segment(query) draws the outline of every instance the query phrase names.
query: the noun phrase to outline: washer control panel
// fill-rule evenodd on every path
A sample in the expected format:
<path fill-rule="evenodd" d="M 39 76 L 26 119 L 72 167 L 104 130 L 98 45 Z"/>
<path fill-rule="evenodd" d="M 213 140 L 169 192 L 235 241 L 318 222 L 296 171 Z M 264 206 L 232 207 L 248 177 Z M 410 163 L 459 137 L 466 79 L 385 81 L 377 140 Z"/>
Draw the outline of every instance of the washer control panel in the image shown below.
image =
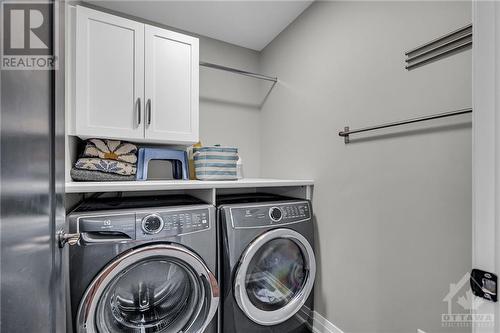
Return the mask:
<path fill-rule="evenodd" d="M 237 229 L 242 228 L 269 227 L 269 226 L 285 224 L 305 221 L 311 219 L 311 211 L 309 201 L 294 202 L 296 201 L 288 203 L 272 204 L 266 205 L 243 207 L 235 207 L 230 209 L 233 227 Z"/>
<path fill-rule="evenodd" d="M 185 211 L 181 210 L 177 211 L 173 210 L 169 211 L 139 214 L 136 214 L 137 230 L 137 239 L 145 239 L 153 237 L 169 237 L 201 231 L 210 229 L 210 218 L 209 209 L 201 209 Z"/>

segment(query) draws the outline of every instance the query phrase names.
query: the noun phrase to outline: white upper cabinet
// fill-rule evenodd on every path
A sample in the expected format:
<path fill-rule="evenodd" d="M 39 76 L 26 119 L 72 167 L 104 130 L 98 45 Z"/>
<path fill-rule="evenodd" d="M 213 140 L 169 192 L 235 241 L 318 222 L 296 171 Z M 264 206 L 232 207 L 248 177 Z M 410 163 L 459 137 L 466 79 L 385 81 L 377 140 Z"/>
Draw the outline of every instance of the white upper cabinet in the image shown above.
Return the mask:
<path fill-rule="evenodd" d="M 76 113 L 75 122 L 77 134 L 83 136 L 114 137 L 132 139 L 139 139 L 144 137 L 144 128 L 141 122 L 143 109 L 142 105 L 144 98 L 144 25 L 137 22 L 78 6 L 77 11 L 76 48 Z"/>
<path fill-rule="evenodd" d="M 198 39 L 77 5 L 76 15 L 75 54 L 75 85 L 74 108 L 69 115 L 74 124 L 68 133 L 85 138 L 92 137 L 111 138 L 143 142 L 190 144 L 198 141 L 199 55 Z"/>
<path fill-rule="evenodd" d="M 145 135 L 146 139 L 159 140 L 167 138 L 173 141 L 186 142 L 198 142 L 198 74 L 199 68 L 198 39 L 151 26 L 145 26 L 145 91 L 147 119 Z"/>

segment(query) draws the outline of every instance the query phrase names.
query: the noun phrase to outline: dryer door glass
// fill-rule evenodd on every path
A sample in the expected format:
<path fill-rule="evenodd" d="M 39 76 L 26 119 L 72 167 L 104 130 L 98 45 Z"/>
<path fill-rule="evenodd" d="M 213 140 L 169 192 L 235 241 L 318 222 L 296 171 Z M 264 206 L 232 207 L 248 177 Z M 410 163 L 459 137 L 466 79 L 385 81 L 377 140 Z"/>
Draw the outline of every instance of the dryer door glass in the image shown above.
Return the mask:
<path fill-rule="evenodd" d="M 246 288 L 250 301 L 258 308 L 262 310 L 271 311 L 281 308 L 290 302 L 302 289 L 307 276 L 302 252 L 298 245 L 292 240 L 283 238 L 279 238 L 270 241 L 261 246 L 250 262 L 247 270 L 246 279 Z"/>
<path fill-rule="evenodd" d="M 261 325 L 271 326 L 284 322 L 297 313 L 305 303 L 313 288 L 316 270 L 316 264 L 313 249 L 305 237 L 293 230 L 281 228 L 269 231 L 256 238 L 246 249 L 242 255 L 234 280 L 234 292 L 236 300 L 240 308 L 248 318 Z"/>
<path fill-rule="evenodd" d="M 120 332 L 141 333 L 157 333 L 202 332 L 212 319 L 217 309 L 219 298 L 219 290 L 214 276 L 198 256 L 180 245 L 164 244 L 157 244 L 137 248 L 124 253 L 108 265 L 94 280 L 85 293 L 77 315 L 77 332 L 96 333 L 116 333 Z"/>

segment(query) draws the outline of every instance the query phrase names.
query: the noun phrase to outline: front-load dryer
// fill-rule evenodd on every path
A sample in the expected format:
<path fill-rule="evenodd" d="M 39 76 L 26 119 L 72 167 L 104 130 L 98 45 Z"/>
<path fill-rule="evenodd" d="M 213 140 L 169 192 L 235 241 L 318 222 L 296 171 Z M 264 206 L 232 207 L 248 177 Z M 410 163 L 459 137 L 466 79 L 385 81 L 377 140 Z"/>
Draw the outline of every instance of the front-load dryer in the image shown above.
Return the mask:
<path fill-rule="evenodd" d="M 217 198 L 219 205 L 218 213 L 221 238 L 220 262 L 221 266 L 221 301 L 222 333 L 272 333 L 294 333 L 311 332 L 313 304 L 313 289 L 316 271 L 316 263 L 314 251 L 314 231 L 310 201 L 284 198 L 271 195 L 250 195 L 222 196 Z"/>
<path fill-rule="evenodd" d="M 215 333 L 217 329 L 216 311 L 219 303 L 219 290 L 215 275 L 216 267 L 216 241 L 215 208 L 190 197 L 164 197 L 115 198 L 111 199 L 99 198 L 84 203 L 69 215 L 67 221 L 70 232 L 81 234 L 79 243 L 70 247 L 69 255 L 71 311 L 74 330 L 78 333 L 111 333 L 126 332 L 149 333 Z"/>

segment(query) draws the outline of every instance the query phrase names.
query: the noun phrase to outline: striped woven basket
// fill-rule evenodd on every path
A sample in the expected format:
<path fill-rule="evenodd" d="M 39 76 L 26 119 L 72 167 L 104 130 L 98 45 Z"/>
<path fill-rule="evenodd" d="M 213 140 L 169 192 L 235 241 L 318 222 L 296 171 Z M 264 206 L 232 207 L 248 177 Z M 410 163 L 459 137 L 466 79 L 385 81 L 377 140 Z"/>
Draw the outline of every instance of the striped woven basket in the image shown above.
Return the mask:
<path fill-rule="evenodd" d="M 238 149 L 232 147 L 208 146 L 206 147 L 194 148 L 193 153 L 195 169 L 195 175 L 198 180 L 237 180 L 237 174 Z"/>

